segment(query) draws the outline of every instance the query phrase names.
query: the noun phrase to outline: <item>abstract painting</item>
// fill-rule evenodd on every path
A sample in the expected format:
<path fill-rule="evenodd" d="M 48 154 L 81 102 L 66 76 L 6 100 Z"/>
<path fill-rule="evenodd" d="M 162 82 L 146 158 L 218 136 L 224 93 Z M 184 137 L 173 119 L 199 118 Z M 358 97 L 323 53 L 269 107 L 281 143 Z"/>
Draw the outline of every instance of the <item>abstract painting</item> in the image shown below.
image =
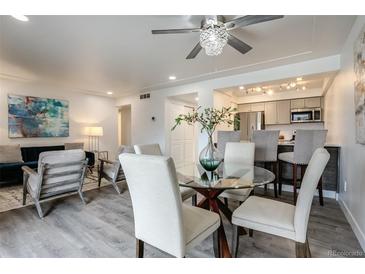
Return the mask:
<path fill-rule="evenodd" d="M 13 95 L 8 95 L 8 134 L 9 138 L 20 138 L 43 137 L 69 137 L 69 118 L 68 114 L 69 110 L 69 105 L 68 101 L 63 100 L 43 98 L 27 96 Z"/>
<path fill-rule="evenodd" d="M 355 89 L 355 105 L 356 127 L 356 141 L 361 144 L 365 144 L 365 25 L 364 25 L 357 40 L 355 41 L 354 50 L 354 65 L 355 81 L 354 85 Z"/>

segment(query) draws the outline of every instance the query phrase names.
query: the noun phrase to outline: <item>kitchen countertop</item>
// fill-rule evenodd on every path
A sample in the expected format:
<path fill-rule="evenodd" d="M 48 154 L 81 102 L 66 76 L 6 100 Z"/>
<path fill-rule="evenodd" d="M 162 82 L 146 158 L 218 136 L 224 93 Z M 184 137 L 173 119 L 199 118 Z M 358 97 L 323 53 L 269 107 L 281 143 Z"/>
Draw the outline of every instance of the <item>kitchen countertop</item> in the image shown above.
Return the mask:
<path fill-rule="evenodd" d="M 279 145 L 286 146 L 294 146 L 295 142 L 296 141 L 283 140 L 285 141 L 278 141 L 278 145 L 281 146 Z M 340 147 L 340 145 L 336 144 L 330 144 L 326 143 L 325 146 L 326 147 Z"/>

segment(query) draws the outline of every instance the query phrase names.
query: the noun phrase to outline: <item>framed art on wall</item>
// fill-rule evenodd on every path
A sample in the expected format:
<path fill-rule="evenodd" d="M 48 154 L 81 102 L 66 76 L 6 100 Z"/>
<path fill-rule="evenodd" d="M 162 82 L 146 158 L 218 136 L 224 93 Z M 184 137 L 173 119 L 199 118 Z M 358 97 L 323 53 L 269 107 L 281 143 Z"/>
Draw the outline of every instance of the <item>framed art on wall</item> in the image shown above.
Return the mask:
<path fill-rule="evenodd" d="M 354 50 L 354 65 L 355 81 L 354 85 L 355 89 L 355 106 L 356 128 L 356 139 L 357 143 L 364 144 L 365 146 L 365 25 L 364 25 L 357 40 L 355 41 Z"/>
<path fill-rule="evenodd" d="M 8 95 L 8 134 L 9 138 L 20 138 L 43 137 L 69 137 L 69 102 L 65 100 L 54 99 L 17 95 Z"/>

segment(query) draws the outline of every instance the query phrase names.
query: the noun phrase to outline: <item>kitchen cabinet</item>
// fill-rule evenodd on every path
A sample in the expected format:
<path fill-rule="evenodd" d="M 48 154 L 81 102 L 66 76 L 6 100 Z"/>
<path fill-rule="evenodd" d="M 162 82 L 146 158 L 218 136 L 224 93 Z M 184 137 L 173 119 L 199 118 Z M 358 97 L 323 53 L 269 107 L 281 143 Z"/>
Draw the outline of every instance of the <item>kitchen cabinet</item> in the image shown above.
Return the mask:
<path fill-rule="evenodd" d="M 321 106 L 321 99 L 320 97 L 316 97 L 314 98 L 310 98 L 304 99 L 304 102 L 305 108 L 320 108 Z"/>
<path fill-rule="evenodd" d="M 264 107 L 265 115 L 265 124 L 268 125 L 272 125 L 277 124 L 277 102 L 267 102 Z"/>
<path fill-rule="evenodd" d="M 293 99 L 295 100 L 291 100 L 291 109 L 300 109 L 305 107 L 305 104 L 304 99 Z"/>
<path fill-rule="evenodd" d="M 277 104 L 277 124 L 290 124 L 290 108 L 291 104 L 290 100 L 286 100 L 282 101 L 278 101 Z"/>
<path fill-rule="evenodd" d="M 297 99 L 291 100 L 291 109 L 295 109 L 312 108 L 320 108 L 321 106 L 321 97 L 312 97 L 314 98 Z"/>
<path fill-rule="evenodd" d="M 251 112 L 251 104 L 241 104 L 239 105 L 238 106 L 238 112 Z"/>
<path fill-rule="evenodd" d="M 265 103 L 254 103 L 252 104 L 251 105 L 251 112 L 265 111 Z"/>

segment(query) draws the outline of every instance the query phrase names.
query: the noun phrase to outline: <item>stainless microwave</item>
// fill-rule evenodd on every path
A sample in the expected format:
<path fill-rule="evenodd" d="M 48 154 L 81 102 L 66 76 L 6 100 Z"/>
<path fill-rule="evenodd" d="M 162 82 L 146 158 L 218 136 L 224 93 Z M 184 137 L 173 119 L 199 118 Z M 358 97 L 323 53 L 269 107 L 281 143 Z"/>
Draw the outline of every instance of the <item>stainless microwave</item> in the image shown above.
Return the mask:
<path fill-rule="evenodd" d="M 292 109 L 291 112 L 291 123 L 295 123 L 314 122 L 321 122 L 322 120 L 322 113 L 321 108 L 311 108 L 307 109 Z"/>

